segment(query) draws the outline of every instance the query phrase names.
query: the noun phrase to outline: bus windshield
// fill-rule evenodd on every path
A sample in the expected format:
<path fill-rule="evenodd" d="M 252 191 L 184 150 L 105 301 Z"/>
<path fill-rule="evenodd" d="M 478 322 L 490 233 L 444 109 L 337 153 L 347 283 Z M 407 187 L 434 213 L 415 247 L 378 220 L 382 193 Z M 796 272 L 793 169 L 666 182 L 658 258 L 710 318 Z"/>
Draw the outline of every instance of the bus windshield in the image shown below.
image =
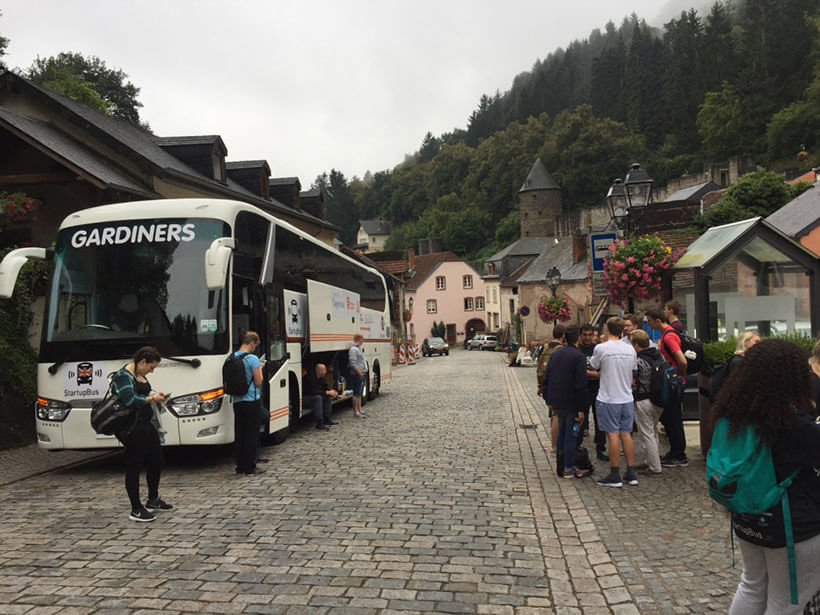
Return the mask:
<path fill-rule="evenodd" d="M 81 351 L 84 358 L 97 359 L 118 355 L 128 356 L 140 345 L 154 345 L 164 354 L 215 354 L 227 351 L 227 304 L 224 290 L 209 291 L 206 286 L 204 266 L 205 253 L 214 238 L 230 235 L 230 227 L 217 219 L 166 219 L 121 221 L 72 227 L 61 230 L 57 240 L 54 265 L 45 317 L 41 361 L 62 361 Z"/>

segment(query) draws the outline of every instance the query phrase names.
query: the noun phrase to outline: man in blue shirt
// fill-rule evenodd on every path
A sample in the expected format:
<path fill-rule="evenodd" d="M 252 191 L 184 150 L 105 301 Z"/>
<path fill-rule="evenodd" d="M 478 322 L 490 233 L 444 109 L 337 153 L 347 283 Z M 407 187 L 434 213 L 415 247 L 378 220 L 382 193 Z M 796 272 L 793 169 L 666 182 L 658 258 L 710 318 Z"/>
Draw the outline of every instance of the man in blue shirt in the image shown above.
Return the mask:
<path fill-rule="evenodd" d="M 254 353 L 259 345 L 260 341 L 258 334 L 252 331 L 248 331 L 242 334 L 240 347 L 235 354 L 241 358 L 245 366 L 245 372 L 249 385 L 247 393 L 241 396 L 232 396 L 235 422 L 235 445 L 236 473 L 246 475 L 264 473 L 262 469 L 256 467 L 257 453 L 257 440 L 259 436 L 259 419 L 261 412 L 261 386 L 263 379 L 262 369 L 264 364 Z"/>

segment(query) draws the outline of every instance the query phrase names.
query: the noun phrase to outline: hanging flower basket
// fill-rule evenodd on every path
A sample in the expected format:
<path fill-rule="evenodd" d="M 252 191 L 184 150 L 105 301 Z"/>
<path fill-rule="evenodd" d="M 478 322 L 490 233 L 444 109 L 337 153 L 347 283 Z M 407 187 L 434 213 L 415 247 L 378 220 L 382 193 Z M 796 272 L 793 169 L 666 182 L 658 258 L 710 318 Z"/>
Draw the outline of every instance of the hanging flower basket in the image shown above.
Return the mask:
<path fill-rule="evenodd" d="M 562 322 L 571 320 L 573 303 L 571 299 L 567 296 L 559 297 L 553 297 L 544 295 L 540 299 L 537 310 L 540 320 L 545 323 L 552 321 L 560 321 Z"/>
<path fill-rule="evenodd" d="M 623 305 L 631 298 L 646 298 L 660 288 L 663 274 L 676 263 L 685 251 L 672 249 L 656 233 L 631 239 L 618 240 L 609 247 L 609 254 L 604 260 L 603 284 L 612 301 Z"/>
<path fill-rule="evenodd" d="M 0 226 L 4 227 L 25 225 L 27 223 L 39 221 L 38 213 L 40 206 L 40 201 L 32 198 L 21 192 L 10 193 L 4 192 L 0 192 Z"/>
<path fill-rule="evenodd" d="M 412 312 L 409 310 L 405 310 L 404 313 L 404 321 L 406 322 L 410 322 L 412 318 Z"/>

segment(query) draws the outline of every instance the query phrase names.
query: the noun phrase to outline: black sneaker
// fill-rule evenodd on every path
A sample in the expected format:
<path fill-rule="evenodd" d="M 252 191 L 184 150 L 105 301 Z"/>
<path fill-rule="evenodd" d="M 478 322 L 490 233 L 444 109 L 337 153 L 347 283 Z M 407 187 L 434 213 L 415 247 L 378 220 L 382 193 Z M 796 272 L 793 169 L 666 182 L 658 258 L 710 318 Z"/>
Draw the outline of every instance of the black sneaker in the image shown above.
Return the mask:
<path fill-rule="evenodd" d="M 151 511 L 162 510 L 160 511 L 172 510 L 174 507 L 170 504 L 159 498 L 155 500 L 148 500 L 146 503 L 145 508 Z"/>
<path fill-rule="evenodd" d="M 635 486 L 639 484 L 637 475 L 633 472 L 627 471 L 624 476 L 623 481 L 628 485 Z"/>
<path fill-rule="evenodd" d="M 618 488 L 622 487 L 622 483 L 621 479 L 619 475 L 614 475 L 610 474 L 610 475 L 596 481 L 598 485 Z"/>
<path fill-rule="evenodd" d="M 325 425 L 330 426 L 338 425 L 340 423 L 330 419 L 325 421 Z"/>
<path fill-rule="evenodd" d="M 326 425 L 322 423 L 318 423 L 320 424 L 316 424 L 316 429 L 319 430 L 329 430 L 329 427 Z"/>
<path fill-rule="evenodd" d="M 133 509 L 129 515 L 129 519 L 139 522 L 151 522 L 155 520 L 155 515 L 144 508 Z"/>
<path fill-rule="evenodd" d="M 688 467 L 688 460 L 685 456 L 678 458 L 664 458 L 661 463 L 663 467 Z"/>

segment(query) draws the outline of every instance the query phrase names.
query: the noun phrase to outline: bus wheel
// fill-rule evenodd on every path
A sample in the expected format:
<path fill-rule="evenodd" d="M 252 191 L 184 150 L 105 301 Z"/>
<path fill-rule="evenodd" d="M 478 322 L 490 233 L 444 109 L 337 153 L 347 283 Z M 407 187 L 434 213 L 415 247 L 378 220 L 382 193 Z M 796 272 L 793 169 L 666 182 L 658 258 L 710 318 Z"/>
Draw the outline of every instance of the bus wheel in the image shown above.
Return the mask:
<path fill-rule="evenodd" d="M 364 378 L 364 382 L 363 389 L 361 397 L 361 406 L 363 407 L 367 402 L 370 398 L 370 374 L 366 373 Z"/>
<path fill-rule="evenodd" d="M 377 368 L 373 373 L 373 389 L 368 392 L 368 399 L 371 400 L 375 399 L 379 395 L 380 389 L 380 373 Z"/>
<path fill-rule="evenodd" d="M 267 438 L 267 440 L 276 445 L 283 443 L 288 438 L 289 434 L 289 428 L 285 428 L 271 434 Z"/>

